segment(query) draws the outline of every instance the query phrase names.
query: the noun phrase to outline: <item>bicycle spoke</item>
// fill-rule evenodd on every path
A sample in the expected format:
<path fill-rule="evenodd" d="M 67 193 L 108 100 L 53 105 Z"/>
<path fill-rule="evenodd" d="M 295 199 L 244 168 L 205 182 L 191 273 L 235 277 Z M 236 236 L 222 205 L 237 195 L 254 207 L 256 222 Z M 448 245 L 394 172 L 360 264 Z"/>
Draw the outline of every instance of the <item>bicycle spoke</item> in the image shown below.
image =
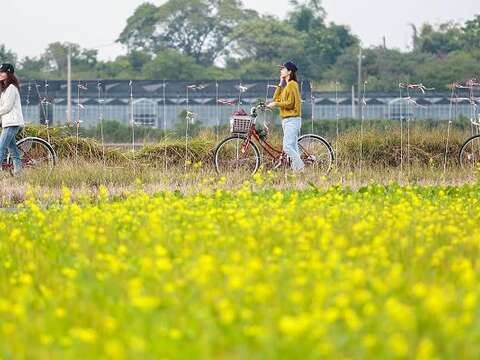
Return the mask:
<path fill-rule="evenodd" d="M 331 150 L 327 144 L 319 138 L 315 136 L 307 136 L 299 139 L 299 148 L 302 159 L 307 167 L 312 168 L 316 171 L 324 174 L 328 173 L 331 167 L 333 160 L 333 155 Z"/>
<path fill-rule="evenodd" d="M 225 140 L 220 144 L 215 153 L 215 160 L 217 171 L 222 174 L 229 174 L 233 172 L 244 173 L 253 173 L 258 169 L 259 157 L 258 152 L 252 143 L 246 143 L 245 139 L 233 137 Z"/>
<path fill-rule="evenodd" d="M 19 149 L 21 153 L 22 163 L 23 167 L 28 168 L 33 168 L 46 167 L 52 169 L 55 164 L 55 156 L 51 149 L 41 140 L 33 138 L 27 138 L 22 141 L 19 145 Z"/>
<path fill-rule="evenodd" d="M 44 157 L 32 159 L 23 159 L 24 164 L 33 164 L 33 166 L 37 166 L 38 164 L 43 162 L 45 160 L 49 162 L 52 161 L 52 158 L 48 156 Z"/>
<path fill-rule="evenodd" d="M 474 137 L 467 141 L 463 147 L 460 154 L 460 160 L 461 164 L 465 169 L 476 170 L 480 163 L 480 137 Z"/>

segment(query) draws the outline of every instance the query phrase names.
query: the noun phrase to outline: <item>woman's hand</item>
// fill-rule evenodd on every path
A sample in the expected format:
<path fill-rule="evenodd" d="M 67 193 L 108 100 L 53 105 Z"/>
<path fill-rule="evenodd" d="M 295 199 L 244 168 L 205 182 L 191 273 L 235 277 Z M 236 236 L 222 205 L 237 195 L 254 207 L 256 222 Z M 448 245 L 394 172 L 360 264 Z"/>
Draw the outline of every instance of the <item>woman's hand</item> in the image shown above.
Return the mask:
<path fill-rule="evenodd" d="M 276 105 L 277 107 L 277 103 L 273 101 L 267 104 L 267 106 L 268 108 L 273 109 Z"/>

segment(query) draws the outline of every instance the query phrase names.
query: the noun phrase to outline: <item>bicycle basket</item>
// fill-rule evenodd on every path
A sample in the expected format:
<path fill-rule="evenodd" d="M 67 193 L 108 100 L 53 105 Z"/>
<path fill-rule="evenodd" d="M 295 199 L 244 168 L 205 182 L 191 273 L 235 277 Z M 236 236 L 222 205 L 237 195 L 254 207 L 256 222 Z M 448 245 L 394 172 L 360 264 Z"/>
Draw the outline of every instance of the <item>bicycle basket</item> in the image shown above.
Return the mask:
<path fill-rule="evenodd" d="M 230 121 L 231 125 L 231 133 L 239 134 L 243 134 L 248 133 L 251 127 L 252 122 L 252 118 L 251 117 L 247 115 L 247 116 L 234 115 L 231 119 Z"/>

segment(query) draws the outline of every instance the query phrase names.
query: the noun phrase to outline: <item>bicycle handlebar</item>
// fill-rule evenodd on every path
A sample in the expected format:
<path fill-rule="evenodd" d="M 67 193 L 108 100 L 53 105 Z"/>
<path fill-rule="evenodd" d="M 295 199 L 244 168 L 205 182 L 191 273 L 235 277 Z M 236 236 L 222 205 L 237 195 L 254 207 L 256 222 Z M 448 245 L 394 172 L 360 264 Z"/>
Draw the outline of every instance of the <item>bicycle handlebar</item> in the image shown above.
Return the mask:
<path fill-rule="evenodd" d="M 267 107 L 266 103 L 262 101 L 255 105 L 257 106 L 252 107 L 250 113 L 252 117 L 256 117 L 258 116 L 258 112 L 262 112 L 271 111 L 271 109 Z"/>

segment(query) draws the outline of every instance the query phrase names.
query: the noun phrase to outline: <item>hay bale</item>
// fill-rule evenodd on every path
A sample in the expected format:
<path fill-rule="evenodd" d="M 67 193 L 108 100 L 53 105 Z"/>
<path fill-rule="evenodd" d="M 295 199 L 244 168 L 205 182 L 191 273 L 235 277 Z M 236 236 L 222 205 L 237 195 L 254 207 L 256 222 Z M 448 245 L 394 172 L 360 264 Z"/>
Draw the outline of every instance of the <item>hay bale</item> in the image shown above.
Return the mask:
<path fill-rule="evenodd" d="M 401 132 L 399 128 L 394 128 L 389 131 L 383 131 L 376 129 L 368 129 L 364 132 L 363 139 L 363 158 L 364 164 L 372 166 L 391 167 L 400 167 L 402 150 L 401 141 Z M 409 155 L 411 164 L 421 166 L 433 166 L 438 167 L 443 165 L 446 146 L 446 129 L 437 129 L 429 130 L 421 128 L 411 128 L 410 133 L 410 146 Z M 359 164 L 361 157 L 360 147 L 361 139 L 360 131 L 356 130 L 351 130 L 339 136 L 338 151 L 338 158 L 341 166 L 354 167 Z M 455 164 L 460 149 L 467 137 L 462 131 L 451 131 L 448 149 L 448 160 L 450 164 Z M 404 129 L 403 138 L 403 159 L 405 163 L 408 157 L 407 134 L 406 129 Z"/>
<path fill-rule="evenodd" d="M 164 142 L 157 144 L 146 146 L 136 154 L 136 158 L 140 160 L 151 164 L 162 163 L 165 161 L 165 155 L 169 163 L 183 165 L 187 160 L 193 163 L 202 161 L 204 163 L 211 161 L 215 144 L 211 141 L 200 139 L 195 139 L 190 141 L 189 140 L 187 156 L 186 153 L 185 142 L 180 140 L 174 141 Z"/>

